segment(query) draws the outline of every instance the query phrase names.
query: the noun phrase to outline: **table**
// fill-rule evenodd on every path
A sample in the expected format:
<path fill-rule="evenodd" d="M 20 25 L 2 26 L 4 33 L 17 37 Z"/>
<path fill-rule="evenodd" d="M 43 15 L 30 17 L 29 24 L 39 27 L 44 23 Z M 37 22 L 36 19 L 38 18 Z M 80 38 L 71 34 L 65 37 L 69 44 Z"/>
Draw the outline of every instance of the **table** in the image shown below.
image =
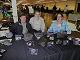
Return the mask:
<path fill-rule="evenodd" d="M 36 45 L 35 47 L 29 47 L 27 46 L 25 41 L 23 40 L 19 40 L 14 42 L 13 43 L 12 45 L 8 47 L 7 51 L 3 54 L 3 56 L 0 60 L 80 60 L 80 46 L 74 45 L 66 45 L 52 44 L 54 45 L 44 47 L 40 45 Z M 38 49 L 37 55 L 32 55 L 30 54 L 30 50 L 28 50 L 32 48 L 33 49 Z M 79 37 L 78 33 L 79 35 L 78 31 L 77 33 L 75 32 L 71 32 L 73 33 L 69 36 L 72 36 L 76 38 L 77 37 Z M 76 35 L 78 36 L 75 36 Z"/>
<path fill-rule="evenodd" d="M 76 31 L 72 31 L 71 36 L 76 38 L 80 38 L 80 32 Z"/>
<path fill-rule="evenodd" d="M 19 41 L 14 42 L 12 46 L 10 46 L 6 53 L 4 55 L 2 59 L 3 60 L 80 60 L 80 53 L 79 55 L 80 51 L 80 46 L 70 45 L 66 46 L 60 45 L 54 45 L 46 47 L 39 46 L 39 45 L 33 48 L 37 48 L 38 50 L 38 55 L 30 55 L 28 47 L 26 44 L 27 43 L 23 40 L 21 40 Z"/>

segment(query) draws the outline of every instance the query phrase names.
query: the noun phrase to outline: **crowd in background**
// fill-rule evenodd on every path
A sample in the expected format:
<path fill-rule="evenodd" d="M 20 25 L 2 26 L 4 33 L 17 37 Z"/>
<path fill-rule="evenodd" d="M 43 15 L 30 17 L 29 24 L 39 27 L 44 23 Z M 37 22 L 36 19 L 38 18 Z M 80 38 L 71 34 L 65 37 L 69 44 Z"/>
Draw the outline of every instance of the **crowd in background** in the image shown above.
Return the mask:
<path fill-rule="evenodd" d="M 43 5 L 42 6 L 38 5 L 27 5 L 29 6 L 25 5 L 24 6 L 20 6 L 19 12 L 20 11 L 24 13 L 34 13 L 35 10 L 36 12 L 36 10 L 41 12 L 48 13 L 66 13 L 67 14 L 75 12 L 73 10 L 69 10 L 68 7 L 68 5 L 65 6 L 63 10 L 60 8 L 56 7 L 56 5 L 54 5 L 52 9 L 48 9 L 50 8 Z"/>

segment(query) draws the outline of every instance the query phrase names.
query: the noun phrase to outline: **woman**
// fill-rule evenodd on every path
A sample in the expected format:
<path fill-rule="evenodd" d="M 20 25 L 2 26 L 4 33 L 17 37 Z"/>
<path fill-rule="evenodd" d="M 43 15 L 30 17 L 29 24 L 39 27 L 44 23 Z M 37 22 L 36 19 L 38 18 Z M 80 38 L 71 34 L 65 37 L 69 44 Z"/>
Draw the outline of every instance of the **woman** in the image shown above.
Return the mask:
<path fill-rule="evenodd" d="M 66 21 L 62 20 L 63 15 L 61 14 L 57 14 L 57 20 L 52 22 L 52 23 L 49 29 L 48 28 L 48 32 L 58 33 L 59 32 L 65 31 L 69 31 L 68 26 Z"/>

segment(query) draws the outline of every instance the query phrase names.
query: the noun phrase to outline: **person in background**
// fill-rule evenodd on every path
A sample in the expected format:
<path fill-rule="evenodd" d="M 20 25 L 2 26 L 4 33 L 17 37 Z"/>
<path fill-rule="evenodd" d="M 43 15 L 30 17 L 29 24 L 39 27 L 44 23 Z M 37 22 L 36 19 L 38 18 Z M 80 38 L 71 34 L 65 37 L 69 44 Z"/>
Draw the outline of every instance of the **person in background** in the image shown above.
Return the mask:
<path fill-rule="evenodd" d="M 68 6 L 67 4 L 64 8 L 64 9 L 65 14 L 68 10 Z"/>
<path fill-rule="evenodd" d="M 58 33 L 59 32 L 65 31 L 69 31 L 69 29 L 66 21 L 62 19 L 63 15 L 61 14 L 57 14 L 57 20 L 53 21 L 49 29 L 48 28 L 48 32 Z"/>
<path fill-rule="evenodd" d="M 57 5 L 54 5 L 53 10 L 53 12 L 56 12 L 57 7 L 55 6 Z"/>
<path fill-rule="evenodd" d="M 19 21 L 14 24 L 10 27 L 10 31 L 14 34 L 12 35 L 23 35 L 29 32 L 30 33 L 32 33 L 32 28 L 30 24 L 28 22 L 28 17 L 27 19 L 25 14 L 21 14 L 19 17 Z"/>
<path fill-rule="evenodd" d="M 35 33 L 36 32 L 44 32 L 45 30 L 45 26 L 44 19 L 40 16 L 40 12 L 36 11 L 34 17 L 31 18 L 29 22 L 31 25 Z"/>
<path fill-rule="evenodd" d="M 4 15 L 6 15 L 8 10 L 7 9 L 6 5 L 4 5 L 2 9 L 3 18 L 7 17 Z"/>
<path fill-rule="evenodd" d="M 68 15 L 67 16 L 69 15 L 68 6 L 67 4 L 64 8 L 64 13 Z"/>
<path fill-rule="evenodd" d="M 36 10 L 39 11 L 40 11 L 40 6 L 37 5 L 37 6 Z"/>
<path fill-rule="evenodd" d="M 22 11 L 24 14 L 28 14 L 29 16 L 29 10 L 27 5 L 24 5 L 22 9 Z"/>
<path fill-rule="evenodd" d="M 49 11 L 47 6 L 46 9 L 46 13 L 50 12 Z"/>
<path fill-rule="evenodd" d="M 34 12 L 33 6 L 31 5 L 28 6 L 29 12 L 29 13 L 31 16 Z"/>
<path fill-rule="evenodd" d="M 42 5 L 41 8 L 41 12 L 45 12 L 45 6 Z"/>

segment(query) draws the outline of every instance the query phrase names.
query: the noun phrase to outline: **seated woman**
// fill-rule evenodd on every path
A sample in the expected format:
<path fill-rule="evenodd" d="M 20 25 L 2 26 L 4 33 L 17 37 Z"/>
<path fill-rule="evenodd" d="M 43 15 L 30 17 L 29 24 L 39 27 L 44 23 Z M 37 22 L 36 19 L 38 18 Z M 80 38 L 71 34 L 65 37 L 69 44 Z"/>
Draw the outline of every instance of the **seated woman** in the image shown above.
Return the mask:
<path fill-rule="evenodd" d="M 61 14 L 57 14 L 57 20 L 52 22 L 52 23 L 49 29 L 48 28 L 48 32 L 58 33 L 64 31 L 69 31 L 68 27 L 67 22 L 62 19 L 63 15 Z"/>

